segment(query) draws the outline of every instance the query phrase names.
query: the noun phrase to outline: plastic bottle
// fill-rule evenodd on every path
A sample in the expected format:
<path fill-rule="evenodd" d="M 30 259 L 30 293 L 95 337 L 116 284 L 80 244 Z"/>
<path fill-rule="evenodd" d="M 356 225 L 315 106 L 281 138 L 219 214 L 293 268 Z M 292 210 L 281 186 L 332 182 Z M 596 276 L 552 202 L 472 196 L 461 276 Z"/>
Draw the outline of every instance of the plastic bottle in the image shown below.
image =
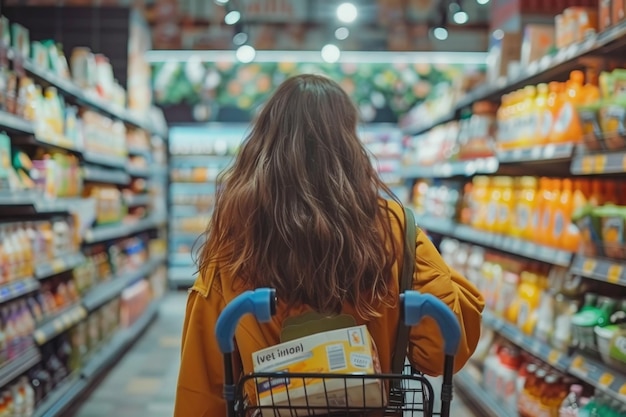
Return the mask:
<path fill-rule="evenodd" d="M 568 245 L 567 239 L 569 238 L 568 233 L 568 229 L 571 222 L 571 217 L 573 210 L 572 180 L 568 179 L 564 179 L 560 183 L 561 188 L 558 197 L 554 214 L 552 242 L 555 247 L 564 248 Z"/>
<path fill-rule="evenodd" d="M 555 319 L 555 300 L 553 295 L 547 291 L 542 291 L 541 298 L 537 312 L 537 320 L 535 330 L 535 337 L 542 342 L 547 343 L 551 340 L 554 331 Z"/>
<path fill-rule="evenodd" d="M 589 204 L 595 207 L 599 207 L 605 203 L 605 199 L 603 191 L 603 186 L 602 181 L 598 179 L 595 179 L 590 182 L 591 187 L 590 191 L 590 195 L 588 199 Z"/>
<path fill-rule="evenodd" d="M 483 176 L 476 176 L 473 181 L 474 185 L 473 190 L 471 206 L 472 215 L 472 226 L 478 229 L 486 229 L 487 206 L 489 202 L 490 184 L 490 178 Z"/>
<path fill-rule="evenodd" d="M 34 414 L 35 404 L 35 393 L 33 388 L 30 384 L 27 376 L 22 376 L 20 379 L 20 384 L 22 385 L 24 392 L 24 416 L 31 416 Z"/>
<path fill-rule="evenodd" d="M 517 399 L 516 384 L 520 359 L 519 350 L 506 348 L 501 351 L 500 358 L 500 365 L 497 370 L 497 382 L 496 391 L 500 400 L 512 411 L 516 409 Z"/>
<path fill-rule="evenodd" d="M 550 181 L 550 196 L 549 211 L 544 213 L 544 243 L 551 246 L 556 246 L 560 240 L 563 233 L 564 227 L 561 216 L 561 222 L 557 227 L 556 223 L 557 217 L 557 213 L 560 208 L 561 180 L 555 178 Z"/>
<path fill-rule="evenodd" d="M 518 297 L 519 307 L 517 317 L 517 325 L 526 334 L 532 334 L 536 323 L 536 310 L 539 304 L 541 294 L 541 290 L 539 286 L 539 278 L 535 273 L 524 271 L 521 275 L 522 283 L 519 288 Z"/>
<path fill-rule="evenodd" d="M 587 199 L 584 194 L 582 180 L 576 180 L 571 182 L 573 189 L 571 193 L 571 210 L 568 217 L 566 225 L 566 230 L 561 243 L 561 247 L 566 250 L 573 252 L 577 251 L 580 245 L 581 237 L 580 231 L 577 225 L 572 220 L 572 214 L 586 206 L 588 203 Z M 564 187 L 564 191 L 567 192 L 565 189 L 570 184 L 565 181 L 563 183 Z"/>
<path fill-rule="evenodd" d="M 566 82 L 565 87 L 560 94 L 562 98 L 561 107 L 557 115 L 549 140 L 553 143 L 578 142 L 582 137 L 582 127 L 576 110 L 576 106 L 584 102 L 583 88 L 584 80 L 584 74 L 580 71 L 572 71 L 570 74 L 570 79 Z"/>
<path fill-rule="evenodd" d="M 561 393 L 561 389 L 559 385 L 559 377 L 554 374 L 548 374 L 545 378 L 543 387 L 540 394 L 539 405 L 539 412 L 536 417 L 552 417 L 556 414 L 563 399 L 560 394 Z"/>
<path fill-rule="evenodd" d="M 525 369 L 526 376 L 524 383 L 521 389 L 519 389 L 517 406 L 520 417 L 531 417 L 532 407 L 532 401 L 530 393 L 532 387 L 536 385 L 538 381 L 537 373 L 539 369 L 537 365 L 533 363 L 526 364 L 526 371 Z"/>
<path fill-rule="evenodd" d="M 553 213 L 555 206 L 553 182 L 550 178 L 543 178 L 541 182 L 541 205 L 539 223 L 538 229 L 535 232 L 538 238 L 538 242 L 545 245 L 550 244 L 551 229 L 550 227 Z"/>
<path fill-rule="evenodd" d="M 536 96 L 536 87 L 528 84 L 521 92 L 522 100 L 520 110 L 521 116 L 520 131 L 520 137 L 515 147 L 525 148 L 531 146 L 535 143 L 535 137 L 536 133 L 535 129 L 537 117 L 535 102 Z"/>
<path fill-rule="evenodd" d="M 500 206 L 502 194 L 502 184 L 501 177 L 495 177 L 491 182 L 488 195 L 487 209 L 485 223 L 485 227 L 487 231 L 494 232 L 498 232 L 498 211 Z"/>
<path fill-rule="evenodd" d="M 552 113 L 548 105 L 548 98 L 550 90 L 549 89 L 548 84 L 542 83 L 537 85 L 537 94 L 535 100 L 535 109 L 536 113 L 535 126 L 535 139 L 532 144 L 548 144 L 553 123 Z"/>
<path fill-rule="evenodd" d="M 563 88 L 563 84 L 558 82 L 550 82 L 548 85 L 548 90 L 549 90 L 547 102 L 547 107 L 550 113 L 552 122 L 550 132 L 548 136 L 548 142 L 553 142 L 553 133 L 555 129 L 555 125 L 560 113 L 563 103 L 563 98 L 561 94 Z"/>
<path fill-rule="evenodd" d="M 511 234 L 514 217 L 514 188 L 513 190 L 514 180 L 510 177 L 500 177 L 500 198 L 495 232 L 506 234 Z"/>

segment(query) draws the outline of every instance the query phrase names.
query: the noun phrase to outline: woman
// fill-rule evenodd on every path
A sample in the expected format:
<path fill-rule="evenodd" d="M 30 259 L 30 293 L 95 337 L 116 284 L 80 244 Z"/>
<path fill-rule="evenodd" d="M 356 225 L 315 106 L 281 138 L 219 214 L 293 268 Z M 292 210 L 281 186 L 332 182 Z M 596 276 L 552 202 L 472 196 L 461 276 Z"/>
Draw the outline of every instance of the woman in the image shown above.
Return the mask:
<path fill-rule="evenodd" d="M 378 177 L 356 132 L 359 113 L 339 85 L 327 78 L 315 75 L 300 75 L 285 81 L 262 109 L 234 164 L 224 175 L 199 261 L 200 274 L 190 292 L 182 341 L 182 360 L 177 391 L 175 417 L 201 417 L 226 415 L 222 397 L 223 363 L 214 334 L 216 319 L 226 304 L 245 290 L 262 287 L 276 288 L 278 300 L 277 313 L 269 324 L 258 324 L 252 316 L 244 317 L 235 335 L 245 373 L 253 371 L 251 353 L 278 343 L 283 319 L 312 310 L 327 314 L 343 313 L 352 315 L 360 325 L 365 323 L 377 346 L 383 372 L 389 372 L 399 320 L 398 300 L 400 267 L 403 259 L 404 209 Z M 413 289 L 438 296 L 453 310 L 461 323 L 462 337 L 456 360 L 457 371 L 463 366 L 474 351 L 479 338 L 483 302 L 479 293 L 468 281 L 446 265 L 430 241 L 420 231 L 416 244 Z M 411 362 L 424 373 L 435 375 L 442 373 L 442 342 L 435 322 L 427 318 L 411 331 L 408 356 Z"/>

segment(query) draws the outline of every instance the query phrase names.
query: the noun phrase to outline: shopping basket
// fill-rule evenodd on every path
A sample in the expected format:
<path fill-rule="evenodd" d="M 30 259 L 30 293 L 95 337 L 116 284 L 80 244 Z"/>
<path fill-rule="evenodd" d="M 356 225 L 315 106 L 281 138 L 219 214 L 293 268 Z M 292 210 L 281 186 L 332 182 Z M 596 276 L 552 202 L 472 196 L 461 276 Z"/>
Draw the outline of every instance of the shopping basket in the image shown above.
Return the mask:
<path fill-rule="evenodd" d="M 444 302 L 429 294 L 422 294 L 416 291 L 407 291 L 400 295 L 400 306 L 404 324 L 408 326 L 416 325 L 426 316 L 432 317 L 437 322 L 444 340 L 444 368 L 441 390 L 441 408 L 438 413 L 433 410 L 434 398 L 432 385 L 423 375 L 410 367 L 402 374 L 335 374 L 274 372 L 246 374 L 235 382 L 233 364 L 233 355 L 235 351 L 234 334 L 240 319 L 246 314 L 253 314 L 259 322 L 268 322 L 275 313 L 276 298 L 274 289 L 263 288 L 242 293 L 225 307 L 216 323 L 216 336 L 224 361 L 224 394 L 228 417 L 269 416 L 273 417 L 325 415 L 332 416 L 435 416 L 449 417 L 452 398 L 452 384 L 454 357 L 458 348 L 461 333 L 457 318 Z M 252 383 L 256 386 L 260 382 L 268 384 L 270 388 L 286 380 L 302 379 L 305 396 L 293 402 L 287 390 L 287 403 L 275 404 L 273 394 L 271 404 L 262 406 L 248 400 L 245 387 Z M 387 398 L 384 404 L 372 405 L 365 400 L 360 404 L 344 401 L 348 396 L 348 386 L 353 393 L 355 384 L 362 387 L 363 394 L 360 398 L 366 398 L 365 389 L 374 381 L 379 381 L 381 398 Z M 325 404 L 309 404 L 305 381 L 320 380 L 324 388 Z M 331 396 L 326 389 L 327 385 L 336 387 L 338 382 L 343 387 L 342 396 L 337 396 L 337 391 Z"/>

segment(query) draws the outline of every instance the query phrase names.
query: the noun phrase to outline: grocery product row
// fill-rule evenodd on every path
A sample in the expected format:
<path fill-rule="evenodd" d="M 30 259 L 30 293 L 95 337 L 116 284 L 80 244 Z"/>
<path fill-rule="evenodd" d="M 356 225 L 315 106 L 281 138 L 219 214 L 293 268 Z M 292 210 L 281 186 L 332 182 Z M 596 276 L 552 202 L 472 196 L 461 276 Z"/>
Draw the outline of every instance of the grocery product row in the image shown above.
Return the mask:
<path fill-rule="evenodd" d="M 479 375 L 469 376 L 469 370 L 464 376 L 480 381 L 492 404 L 490 414 L 494 416 L 499 408 L 507 410 L 504 415 L 536 416 L 557 414 L 569 388 L 582 383 L 588 396 L 595 395 L 593 407 L 614 406 L 619 404 L 615 411 L 624 412 L 621 408 L 626 401 L 626 356 L 622 341 L 626 334 L 626 301 L 614 285 L 574 275 L 566 268 L 505 254 L 445 237 L 440 245 L 442 255 L 450 265 L 468 277 L 485 296 L 484 328 L 481 341 L 473 360 L 481 364 Z M 528 363 L 535 364 L 535 371 L 540 360 L 539 368 L 547 368 L 538 381 L 534 381 L 528 387 L 539 390 L 532 395 L 525 391 L 523 379 L 527 377 Z M 547 389 L 544 384 L 559 386 L 552 399 L 542 398 L 541 389 Z M 550 373 L 555 377 L 546 379 Z"/>
<path fill-rule="evenodd" d="M 457 118 L 461 115 L 462 111 L 476 102 L 484 100 L 500 99 L 503 95 L 530 85 L 553 81 L 546 78 L 551 77 L 555 80 L 570 71 L 582 67 L 581 58 L 585 57 L 606 56 L 623 51 L 626 28 L 623 11 L 611 10 L 615 3 L 614 9 L 623 8 L 620 1 L 599 1 L 596 7 L 568 7 L 556 16 L 553 23 L 528 23 L 518 32 L 494 32 L 488 55 L 486 76 L 482 84 L 476 87 L 471 83 L 450 85 L 446 93 L 438 94 L 436 98 L 419 104 L 407 114 L 401 122 L 403 129 L 410 134 L 420 134 L 435 126 Z"/>
<path fill-rule="evenodd" d="M 0 16 L 0 48 L 3 52 L 3 58 L 0 67 L 0 78 L 7 87 L 0 102 L 2 110 L 25 116 L 30 120 L 34 120 L 37 126 L 47 126 L 55 134 L 62 134 L 65 120 L 70 121 L 69 125 L 72 130 L 75 121 L 75 117 L 64 118 L 64 102 L 60 97 L 60 93 L 72 102 L 85 105 L 98 113 L 87 116 L 87 123 L 100 124 L 102 115 L 106 114 L 124 123 L 162 137 L 166 137 L 164 120 L 157 120 L 146 110 L 147 106 L 140 97 L 127 96 L 125 89 L 115 79 L 110 61 L 105 55 L 92 52 L 88 47 L 75 47 L 69 59 L 64 54 L 62 45 L 52 39 L 30 41 L 30 30 L 19 24 L 8 20 L 5 16 Z M 116 123 L 105 123 L 111 133 L 119 133 L 123 127 Z M 71 115 L 76 115 L 76 109 L 70 106 L 67 112 Z M 48 85 L 45 89 L 37 86 L 33 80 Z M 34 112 L 38 113 L 38 117 L 27 117 Z M 108 153 L 116 149 L 107 149 Z M 8 69 L 11 62 L 13 69 Z M 153 128 L 157 122 L 159 127 Z"/>

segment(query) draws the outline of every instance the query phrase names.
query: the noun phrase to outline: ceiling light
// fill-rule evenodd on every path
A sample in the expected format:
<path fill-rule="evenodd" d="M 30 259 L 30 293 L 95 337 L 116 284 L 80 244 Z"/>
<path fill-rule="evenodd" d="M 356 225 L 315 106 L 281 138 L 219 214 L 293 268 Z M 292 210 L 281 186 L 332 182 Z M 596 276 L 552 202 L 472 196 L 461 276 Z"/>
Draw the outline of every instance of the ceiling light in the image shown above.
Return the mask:
<path fill-rule="evenodd" d="M 238 22 L 241 18 L 241 15 L 239 11 L 234 10 L 230 12 L 225 16 L 224 20 L 227 25 L 233 25 Z"/>
<path fill-rule="evenodd" d="M 228 0 L 214 0 L 216 4 L 220 5 L 224 5 L 228 3 L 230 1 Z"/>
<path fill-rule="evenodd" d="M 256 51 L 252 46 L 248 45 L 243 45 L 238 48 L 236 52 L 236 56 L 239 61 L 243 63 L 249 63 L 253 61 L 256 55 Z"/>
<path fill-rule="evenodd" d="M 355 5 L 351 3 L 343 3 L 337 7 L 337 16 L 339 20 L 346 23 L 350 23 L 356 20 L 357 14 L 358 14 L 357 9 Z"/>
<path fill-rule="evenodd" d="M 468 22 L 469 18 L 467 12 L 461 10 L 454 13 L 453 18 L 454 22 L 458 24 L 464 24 Z"/>
<path fill-rule="evenodd" d="M 331 44 L 327 44 L 322 48 L 321 53 L 322 59 L 326 62 L 330 63 L 334 63 L 338 61 L 340 57 L 341 53 L 340 49 L 335 45 Z"/>
<path fill-rule="evenodd" d="M 484 5 L 488 4 L 490 0 L 476 0 L 478 4 L 483 5 Z"/>
<path fill-rule="evenodd" d="M 344 27 L 340 27 L 335 31 L 335 35 L 336 39 L 340 40 L 344 40 L 347 39 L 350 33 L 348 28 Z"/>
<path fill-rule="evenodd" d="M 437 39 L 442 41 L 447 39 L 448 37 L 448 31 L 446 28 L 442 27 L 438 27 L 433 30 L 433 36 Z"/>

